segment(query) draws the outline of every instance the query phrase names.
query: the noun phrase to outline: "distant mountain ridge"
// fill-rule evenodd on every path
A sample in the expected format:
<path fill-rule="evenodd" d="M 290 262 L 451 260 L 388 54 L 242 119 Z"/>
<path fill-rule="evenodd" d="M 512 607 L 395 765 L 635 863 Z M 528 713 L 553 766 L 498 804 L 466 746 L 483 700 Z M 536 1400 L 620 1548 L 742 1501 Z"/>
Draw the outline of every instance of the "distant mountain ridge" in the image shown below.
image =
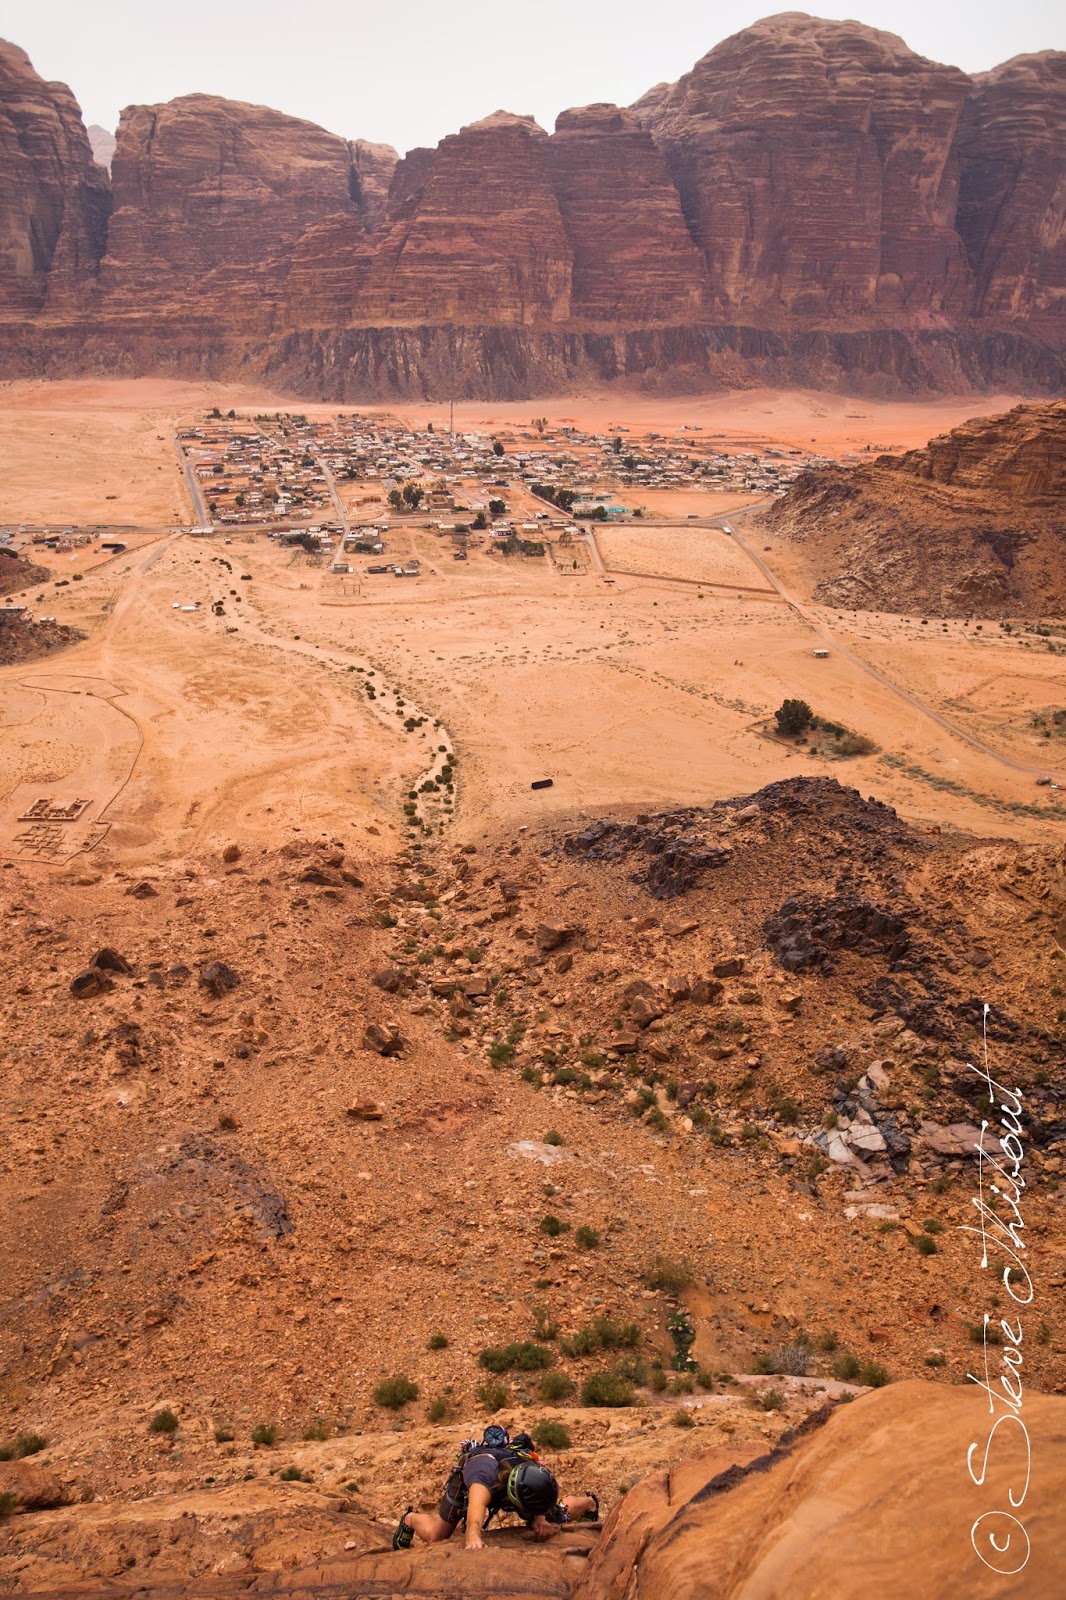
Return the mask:
<path fill-rule="evenodd" d="M 86 130 L 69 89 L 42 81 L 21 49 L 0 44 L 0 373 L 94 370 L 264 377 L 331 398 L 445 392 L 502 399 L 619 378 L 682 392 L 721 383 L 793 382 L 892 393 L 993 386 L 1051 393 L 1064 388 L 1066 53 L 1023 56 L 977 78 L 919 57 L 891 33 L 785 12 L 720 43 L 675 85 L 659 85 L 628 110 L 602 103 L 562 112 L 550 136 L 530 119 L 501 112 L 400 160 L 389 147 L 344 139 L 283 113 L 200 94 L 123 112 L 107 177 L 105 130 Z"/>

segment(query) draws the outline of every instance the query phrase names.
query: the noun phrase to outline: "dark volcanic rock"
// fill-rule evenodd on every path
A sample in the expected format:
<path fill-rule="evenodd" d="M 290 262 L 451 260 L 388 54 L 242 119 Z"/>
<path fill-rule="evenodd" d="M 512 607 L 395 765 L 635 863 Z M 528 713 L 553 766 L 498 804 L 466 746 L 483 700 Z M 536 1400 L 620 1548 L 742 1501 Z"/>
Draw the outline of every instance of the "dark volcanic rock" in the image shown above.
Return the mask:
<path fill-rule="evenodd" d="M 861 955 L 877 954 L 898 962 L 910 952 L 910 941 L 906 923 L 898 914 L 854 895 L 844 895 L 834 899 L 824 899 L 814 896 L 797 896 L 785 902 L 778 911 L 765 919 L 764 930 L 768 943 L 785 969 L 798 972 L 831 968 L 834 954 L 845 949 Z"/>

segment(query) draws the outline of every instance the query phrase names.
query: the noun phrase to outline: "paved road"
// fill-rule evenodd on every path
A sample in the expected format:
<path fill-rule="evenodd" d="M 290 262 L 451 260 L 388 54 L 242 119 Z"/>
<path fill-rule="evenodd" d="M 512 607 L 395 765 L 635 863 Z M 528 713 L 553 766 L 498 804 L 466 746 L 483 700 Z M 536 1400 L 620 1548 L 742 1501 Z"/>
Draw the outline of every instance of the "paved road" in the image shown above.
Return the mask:
<path fill-rule="evenodd" d="M 198 519 L 198 526 L 206 530 L 212 528 L 212 521 L 191 461 L 182 448 L 176 429 L 171 428 L 173 442 L 178 454 L 178 458 L 183 470 L 195 513 Z"/>
<path fill-rule="evenodd" d="M 342 525 L 344 536 L 351 535 L 351 525 L 340 497 L 331 469 L 321 456 L 315 456 L 316 461 L 325 479 L 334 507 Z"/>
<path fill-rule="evenodd" d="M 732 513 L 730 518 L 719 523 L 723 530 L 731 535 L 782 598 L 830 648 L 941 728 L 1000 765 L 1014 771 L 1035 776 L 1049 776 L 1059 783 L 1066 782 L 1064 778 L 1048 767 L 1033 765 L 1004 755 L 965 730 L 900 686 L 866 660 L 839 642 L 820 618 L 786 589 L 762 558 L 734 528 L 732 522 L 739 516 L 763 507 L 750 507 L 743 513 Z"/>

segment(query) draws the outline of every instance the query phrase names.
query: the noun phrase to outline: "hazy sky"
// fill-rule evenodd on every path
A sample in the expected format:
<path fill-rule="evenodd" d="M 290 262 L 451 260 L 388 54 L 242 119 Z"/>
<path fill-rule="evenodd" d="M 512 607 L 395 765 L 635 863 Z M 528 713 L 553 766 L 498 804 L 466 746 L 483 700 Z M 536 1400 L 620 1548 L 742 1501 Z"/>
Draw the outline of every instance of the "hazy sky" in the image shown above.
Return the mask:
<path fill-rule="evenodd" d="M 0 35 L 24 47 L 42 76 L 69 82 L 89 122 L 114 129 L 123 105 L 162 101 L 196 90 L 269 105 L 343 135 L 391 143 L 401 150 L 430 143 L 498 108 L 533 115 L 550 130 L 560 109 L 600 100 L 629 103 L 658 81 L 675 79 L 720 40 L 772 11 L 774 6 L 710 0 L 515 0 L 312 0 L 0 0 Z M 858 20 L 899 34 L 920 54 L 978 72 L 1017 54 L 1066 46 L 1066 5 L 1057 0 L 859 0 L 850 4 L 818 6 L 818 15 Z"/>

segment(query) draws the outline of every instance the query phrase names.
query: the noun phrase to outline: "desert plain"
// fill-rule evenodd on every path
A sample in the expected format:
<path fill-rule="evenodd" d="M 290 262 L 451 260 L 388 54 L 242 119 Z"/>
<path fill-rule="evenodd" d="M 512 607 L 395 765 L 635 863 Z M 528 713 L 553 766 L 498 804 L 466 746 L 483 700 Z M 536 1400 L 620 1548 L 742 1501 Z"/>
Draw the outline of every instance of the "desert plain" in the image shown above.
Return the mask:
<path fill-rule="evenodd" d="M 495 1416 L 538 1429 L 566 1481 L 597 1489 L 607 1511 L 645 1473 L 689 1471 L 702 1480 L 775 1444 L 825 1408 L 862 1395 L 900 1430 L 882 1468 L 904 1487 L 926 1388 L 915 1377 L 962 1383 L 980 1337 L 983 1286 L 962 1235 L 972 1168 L 965 1062 L 979 1045 L 978 1002 L 992 992 L 994 1051 L 1010 1051 L 1043 1110 L 1031 1213 L 1034 1260 L 1062 1288 L 1061 1141 L 1053 1120 L 1061 1064 L 1062 732 L 1047 717 L 1066 702 L 1057 635 L 1000 620 L 857 612 L 816 604 L 817 549 L 767 531 L 765 489 L 634 488 L 612 476 L 610 459 L 677 439 L 688 452 L 859 461 L 869 451 L 901 451 L 1013 397 L 886 403 L 777 392 L 667 401 L 638 395 L 454 408 L 455 449 L 500 443 L 493 482 L 530 548 L 492 549 L 490 526 L 462 541 L 440 511 L 391 507 L 382 473 L 321 475 L 316 521 L 335 525 L 331 555 L 273 536 L 308 516 L 204 516 L 213 470 L 197 433 L 279 439 L 296 416 L 314 474 L 339 409 L 230 386 L 155 381 L 8 383 L 0 387 L 0 524 L 44 572 L 4 601 L 78 631 L 65 647 L 0 667 L 0 891 L 9 935 L 1 1395 L 18 1436 L 38 1443 L 48 1509 L 11 1518 L 0 1568 L 13 1591 L 60 1592 L 83 1579 L 222 1586 L 356 1554 L 375 1584 L 403 1560 L 410 1593 L 443 1593 L 413 1559 L 381 1555 L 403 1503 L 432 1504 L 457 1438 Z M 524 454 L 568 448 L 606 466 L 594 486 L 643 513 L 567 530 L 511 463 Z M 858 754 L 780 739 L 772 713 L 788 697 L 858 737 Z M 784 959 L 797 921 L 858 918 L 824 973 Z M 346 424 L 449 439 L 449 408 L 342 408 Z M 1050 1290 L 1032 1320 L 1027 1376 L 1055 1391 L 1066 1378 Z M 544 1365 L 568 1364 L 554 1392 L 538 1370 L 486 1375 L 534 1336 Z M 1053 1594 L 1058 1547 L 1044 1518 L 1034 1594 Z M 670 1327 L 690 1329 L 700 1382 L 672 1364 Z M 382 554 L 340 559 L 349 533 L 384 528 Z M 588 1386 L 605 1360 L 625 1399 L 602 1410 Z M 843 1504 L 818 1480 L 812 1502 L 842 1537 Z M 570 1595 L 550 1562 L 528 1593 Z M 962 1528 L 969 1503 L 954 1484 L 940 1503 Z M 832 1439 L 867 1449 L 837 1404 Z"/>

